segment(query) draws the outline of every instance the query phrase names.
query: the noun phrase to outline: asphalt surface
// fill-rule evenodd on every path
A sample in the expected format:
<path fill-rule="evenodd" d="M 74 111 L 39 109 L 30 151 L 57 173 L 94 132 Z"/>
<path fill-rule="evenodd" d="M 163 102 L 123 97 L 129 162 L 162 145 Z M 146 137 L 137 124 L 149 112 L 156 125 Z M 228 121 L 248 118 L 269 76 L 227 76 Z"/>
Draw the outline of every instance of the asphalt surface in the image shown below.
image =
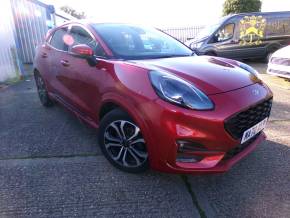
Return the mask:
<path fill-rule="evenodd" d="M 278 78 L 271 77 L 267 75 L 261 75 L 274 92 L 274 103 L 271 117 L 266 130 L 269 139 L 260 145 L 256 150 L 225 174 L 201 176 L 186 176 L 172 175 L 149 171 L 145 173 L 136 175 L 121 172 L 110 165 L 102 155 L 97 144 L 96 131 L 87 127 L 60 106 L 47 109 L 42 107 L 39 102 L 33 81 L 25 81 L 1 90 L 0 91 L 0 217 L 201 217 L 290 217 L 290 83 Z M 254 63 L 250 63 L 261 71 L 265 70 L 265 65 Z"/>

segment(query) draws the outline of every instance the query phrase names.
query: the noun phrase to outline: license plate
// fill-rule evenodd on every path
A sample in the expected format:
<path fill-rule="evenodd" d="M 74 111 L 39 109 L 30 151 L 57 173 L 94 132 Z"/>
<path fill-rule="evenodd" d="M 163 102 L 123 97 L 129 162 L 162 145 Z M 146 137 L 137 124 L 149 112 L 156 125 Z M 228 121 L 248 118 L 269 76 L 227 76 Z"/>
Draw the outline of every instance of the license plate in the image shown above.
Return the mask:
<path fill-rule="evenodd" d="M 243 136 L 241 142 L 242 144 L 250 139 L 260 132 L 265 128 L 268 118 L 268 117 L 266 118 L 257 124 L 247 130 L 243 133 Z"/>

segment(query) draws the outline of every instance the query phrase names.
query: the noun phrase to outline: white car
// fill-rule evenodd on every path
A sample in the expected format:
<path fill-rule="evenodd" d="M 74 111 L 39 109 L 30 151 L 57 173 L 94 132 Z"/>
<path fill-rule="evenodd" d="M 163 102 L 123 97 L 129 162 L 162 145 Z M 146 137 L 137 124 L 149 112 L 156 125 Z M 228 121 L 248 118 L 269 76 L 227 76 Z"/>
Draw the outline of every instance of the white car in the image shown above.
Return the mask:
<path fill-rule="evenodd" d="M 267 73 L 270 74 L 290 79 L 290 45 L 280 49 L 273 53 L 271 57 L 270 58 L 268 65 Z"/>

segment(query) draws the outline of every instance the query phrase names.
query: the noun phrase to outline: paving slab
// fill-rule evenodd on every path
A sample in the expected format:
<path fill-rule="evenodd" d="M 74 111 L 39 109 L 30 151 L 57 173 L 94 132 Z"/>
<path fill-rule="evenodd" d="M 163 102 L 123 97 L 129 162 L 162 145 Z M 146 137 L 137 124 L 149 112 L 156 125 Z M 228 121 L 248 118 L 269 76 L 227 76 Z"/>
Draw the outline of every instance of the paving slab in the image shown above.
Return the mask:
<path fill-rule="evenodd" d="M 122 172 L 114 168 L 105 160 L 103 156 L 95 157 L 53 158 L 48 159 L 14 160 L 10 160 L 0 161 L 0 217 L 165 217 L 200 217 L 192 205 L 192 201 L 180 177 L 181 176 L 161 174 L 154 172 L 150 172 L 135 175 Z"/>
<path fill-rule="evenodd" d="M 81 123 L 72 115 L 59 106 L 46 109 L 40 105 L 33 80 L 27 80 L 0 91 L 0 217 L 143 217 L 199 217 L 199 214 L 193 203 L 191 196 L 184 182 L 179 175 L 167 175 L 149 171 L 145 173 L 135 175 L 121 172 L 110 165 L 102 155 L 98 146 L 96 130 L 92 129 Z"/>
<path fill-rule="evenodd" d="M 97 134 L 96 130 L 89 128 L 64 109 L 57 105 L 51 108 L 45 108 L 40 104 L 35 87 L 34 81 L 24 81 L 16 85 L 10 87 L 0 93 L 0 123 L 1 127 L 0 136 L 0 159 L 46 156 L 51 156 L 100 154 L 100 150 L 97 144 Z"/>

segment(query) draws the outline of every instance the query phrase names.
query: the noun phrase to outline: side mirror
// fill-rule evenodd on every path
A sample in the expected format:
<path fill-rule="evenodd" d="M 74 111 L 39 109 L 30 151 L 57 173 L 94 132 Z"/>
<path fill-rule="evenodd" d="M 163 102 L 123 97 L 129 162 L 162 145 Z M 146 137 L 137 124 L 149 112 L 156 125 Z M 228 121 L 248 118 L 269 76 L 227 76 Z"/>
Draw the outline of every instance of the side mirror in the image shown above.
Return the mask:
<path fill-rule="evenodd" d="M 94 52 L 92 48 L 85 44 L 78 44 L 80 45 L 76 45 L 71 48 L 71 53 L 74 55 L 84 58 L 89 58 L 93 56 L 94 54 Z"/>
<path fill-rule="evenodd" d="M 87 45 L 85 44 L 80 44 L 72 47 L 70 53 L 75 56 L 86 59 L 89 65 L 93 67 L 94 66 L 96 66 L 97 62 L 96 58 L 95 58 L 93 49 Z"/>

